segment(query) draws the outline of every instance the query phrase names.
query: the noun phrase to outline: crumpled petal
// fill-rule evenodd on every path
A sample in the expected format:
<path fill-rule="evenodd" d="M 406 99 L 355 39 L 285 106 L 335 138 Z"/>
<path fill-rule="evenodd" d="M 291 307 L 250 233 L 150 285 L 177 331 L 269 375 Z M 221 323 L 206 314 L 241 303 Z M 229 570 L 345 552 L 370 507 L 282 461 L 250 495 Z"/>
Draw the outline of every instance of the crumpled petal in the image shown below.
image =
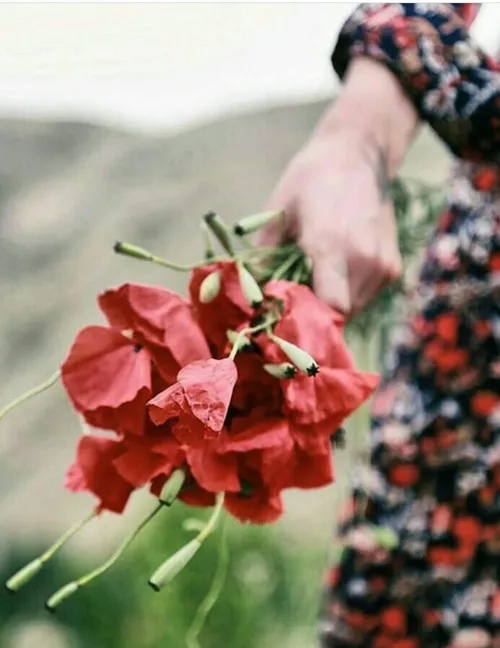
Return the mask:
<path fill-rule="evenodd" d="M 184 410 L 183 406 L 185 402 L 185 398 L 182 387 L 179 383 L 175 384 L 162 391 L 149 401 L 147 405 L 150 418 L 155 425 L 159 425 L 163 424 L 171 418 L 179 416 Z"/>
<path fill-rule="evenodd" d="M 194 362 L 182 369 L 178 375 L 178 381 L 181 386 L 187 402 L 192 413 L 201 423 L 214 432 L 220 432 L 224 424 L 237 378 L 236 365 L 232 359 L 226 358 L 220 360 L 212 359 Z"/>
<path fill-rule="evenodd" d="M 122 513 L 127 503 L 133 488 L 130 484 L 121 477 L 115 469 L 113 463 L 123 451 L 123 444 L 119 441 L 93 435 L 85 435 L 80 439 L 77 450 L 77 458 L 75 464 L 68 469 L 66 487 L 71 490 L 85 490 L 94 494 L 99 500 L 102 508 L 118 513 Z"/>
<path fill-rule="evenodd" d="M 75 409 L 83 414 L 89 424 L 106 429 L 113 429 L 118 432 L 142 433 L 145 420 L 145 406 L 151 395 L 151 361 L 148 352 L 144 349 L 136 350 L 132 341 L 116 331 L 101 326 L 89 326 L 79 332 L 66 358 L 61 367 L 62 381 L 66 391 Z"/>

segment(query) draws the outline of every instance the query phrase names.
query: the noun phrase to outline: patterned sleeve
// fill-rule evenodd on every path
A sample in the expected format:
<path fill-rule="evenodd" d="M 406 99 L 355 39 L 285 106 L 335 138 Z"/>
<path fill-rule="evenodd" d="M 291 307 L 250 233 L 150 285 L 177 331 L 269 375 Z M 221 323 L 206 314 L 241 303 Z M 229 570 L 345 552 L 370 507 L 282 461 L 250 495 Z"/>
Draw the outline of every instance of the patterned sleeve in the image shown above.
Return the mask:
<path fill-rule="evenodd" d="M 470 160 L 500 162 L 500 63 L 487 55 L 471 42 L 468 29 L 479 8 L 479 4 L 411 3 L 383 4 L 361 4 L 343 27 L 332 57 L 333 66 L 339 75 L 343 76 L 352 57 L 363 55 L 382 61 L 396 76 L 415 105 L 421 117 L 429 123 L 455 155 Z"/>

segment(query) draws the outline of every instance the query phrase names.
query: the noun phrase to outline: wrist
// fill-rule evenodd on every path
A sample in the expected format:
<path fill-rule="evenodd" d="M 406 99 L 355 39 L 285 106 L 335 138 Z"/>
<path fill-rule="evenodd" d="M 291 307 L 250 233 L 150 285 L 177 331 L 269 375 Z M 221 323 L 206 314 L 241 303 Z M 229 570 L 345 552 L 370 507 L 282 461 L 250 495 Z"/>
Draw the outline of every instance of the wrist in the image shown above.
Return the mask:
<path fill-rule="evenodd" d="M 383 153 L 387 161 L 389 177 L 395 176 L 417 131 L 418 123 L 418 115 L 413 105 L 404 92 L 394 75 L 382 64 L 367 58 L 362 57 L 352 60 L 346 76 L 344 88 L 340 96 L 325 113 L 314 134 L 323 138 L 340 131 L 352 133 L 353 143 L 361 141 L 366 146 L 372 146 Z"/>

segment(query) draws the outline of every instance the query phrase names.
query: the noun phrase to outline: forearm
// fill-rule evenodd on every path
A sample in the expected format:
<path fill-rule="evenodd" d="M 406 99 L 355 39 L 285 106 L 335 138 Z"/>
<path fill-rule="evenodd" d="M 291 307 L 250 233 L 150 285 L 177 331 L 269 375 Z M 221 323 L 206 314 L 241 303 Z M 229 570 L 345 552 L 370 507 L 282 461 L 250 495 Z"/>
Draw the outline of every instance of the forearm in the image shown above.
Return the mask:
<path fill-rule="evenodd" d="M 365 57 L 354 58 L 349 66 L 340 97 L 331 104 L 320 121 L 315 131 L 315 136 L 324 137 L 341 129 L 353 134 L 353 142 L 361 140 L 377 147 L 385 157 L 389 179 L 395 176 L 418 129 L 419 119 L 416 109 L 395 77 L 383 64 Z"/>

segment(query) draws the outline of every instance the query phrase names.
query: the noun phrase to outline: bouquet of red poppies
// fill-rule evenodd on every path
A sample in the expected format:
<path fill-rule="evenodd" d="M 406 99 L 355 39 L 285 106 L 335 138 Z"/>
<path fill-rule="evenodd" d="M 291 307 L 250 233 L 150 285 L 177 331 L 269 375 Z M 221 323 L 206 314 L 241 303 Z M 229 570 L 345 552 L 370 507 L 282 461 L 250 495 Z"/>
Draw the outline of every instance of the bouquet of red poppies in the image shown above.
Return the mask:
<path fill-rule="evenodd" d="M 272 523 L 283 514 L 282 492 L 289 488 L 315 489 L 333 482 L 332 443 L 344 420 L 368 398 L 378 383 L 378 375 L 358 371 L 343 338 L 343 317 L 315 297 L 309 286 L 311 270 L 299 248 L 293 244 L 274 249 L 253 249 L 244 238 L 271 220 L 282 218 L 281 212 L 268 212 L 243 219 L 230 231 L 217 214 L 206 214 L 203 224 L 208 243 L 205 261 L 191 266 L 178 266 L 131 244 L 116 243 L 116 253 L 190 272 L 189 300 L 163 287 L 127 283 L 98 295 L 98 304 L 108 323 L 86 327 L 78 333 L 60 369 L 51 379 L 5 408 L 2 413 L 61 379 L 71 404 L 92 431 L 82 435 L 65 481 L 70 491 L 89 491 L 98 502 L 89 514 L 43 554 L 13 576 L 6 585 L 10 591 L 18 591 L 86 521 L 107 511 L 122 514 L 134 490 L 147 487 L 158 501 L 155 508 L 105 564 L 61 589 L 46 602 L 50 611 L 109 567 L 150 518 L 166 510 L 177 500 L 189 506 L 214 507 L 207 524 L 194 524 L 196 535 L 149 578 L 150 585 L 158 591 L 184 568 L 219 522 L 223 511 L 243 522 Z M 224 252 L 216 258 L 210 241 L 218 242 Z"/>

